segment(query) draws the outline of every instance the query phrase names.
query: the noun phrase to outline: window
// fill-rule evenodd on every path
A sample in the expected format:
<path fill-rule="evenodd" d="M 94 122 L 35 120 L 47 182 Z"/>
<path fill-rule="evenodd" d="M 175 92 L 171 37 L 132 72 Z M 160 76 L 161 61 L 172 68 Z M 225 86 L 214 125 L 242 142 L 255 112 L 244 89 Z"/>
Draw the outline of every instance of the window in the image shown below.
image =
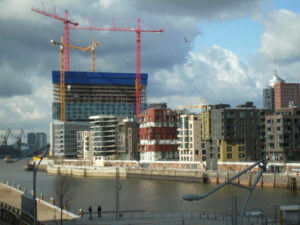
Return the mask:
<path fill-rule="evenodd" d="M 239 151 L 244 151 L 245 149 L 245 147 L 243 146 L 239 146 Z"/>
<path fill-rule="evenodd" d="M 232 154 L 231 153 L 227 153 L 227 159 L 232 159 Z"/>
<path fill-rule="evenodd" d="M 231 152 L 232 150 L 232 146 L 227 146 L 227 152 Z"/>
<path fill-rule="evenodd" d="M 195 153 L 197 156 L 199 154 L 199 150 L 196 150 Z"/>
<path fill-rule="evenodd" d="M 242 159 L 240 158 L 245 158 L 245 153 L 239 153 L 239 158 Z"/>

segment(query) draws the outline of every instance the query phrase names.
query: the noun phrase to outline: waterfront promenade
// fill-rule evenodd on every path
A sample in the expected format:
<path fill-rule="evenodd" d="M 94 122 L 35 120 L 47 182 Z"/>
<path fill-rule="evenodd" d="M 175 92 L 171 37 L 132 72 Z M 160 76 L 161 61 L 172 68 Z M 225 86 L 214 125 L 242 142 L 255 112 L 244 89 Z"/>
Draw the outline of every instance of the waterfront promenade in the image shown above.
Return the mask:
<path fill-rule="evenodd" d="M 8 204 L 16 208 L 22 209 L 22 195 L 24 195 L 24 192 L 8 185 L 0 183 L 0 201 Z M 60 218 L 60 208 L 57 207 L 45 201 L 38 198 L 37 201 L 37 219 L 42 222 L 45 221 L 49 221 L 56 220 Z M 64 210 L 63 213 L 63 219 L 66 220 L 70 220 L 76 218 L 78 218 L 78 216 L 70 212 Z M 32 196 L 27 196 L 30 197 Z"/>
<path fill-rule="evenodd" d="M 64 224 L 67 225 L 95 225 L 99 224 L 114 225 L 126 225 L 130 224 L 132 225 L 136 224 L 145 225 L 155 224 L 174 225 L 179 224 L 200 225 L 198 224 L 209 225 L 218 224 L 220 225 L 231 224 L 231 214 L 229 211 L 224 214 L 200 211 L 195 210 L 191 211 L 186 210 L 182 211 L 151 211 L 139 210 L 135 212 L 133 211 L 122 211 L 121 209 L 119 220 L 116 220 L 116 215 L 114 211 L 103 211 L 101 220 L 97 217 L 97 213 L 95 211 L 92 219 L 89 218 L 89 214 L 85 211 L 83 218 L 65 210 L 63 214 Z M 38 219 L 42 224 L 49 225 L 57 224 L 59 220 L 60 210 L 59 208 L 38 198 L 37 205 Z M 20 190 L 20 186 L 17 188 L 4 184 L 0 184 L 0 201 L 8 204 L 14 207 L 21 209 L 22 205 L 21 199 L 24 192 Z M 258 223 L 263 224 L 267 219 L 269 224 L 275 224 L 272 219 L 262 216 L 260 217 L 245 217 L 245 221 L 244 224 L 253 224 Z"/>

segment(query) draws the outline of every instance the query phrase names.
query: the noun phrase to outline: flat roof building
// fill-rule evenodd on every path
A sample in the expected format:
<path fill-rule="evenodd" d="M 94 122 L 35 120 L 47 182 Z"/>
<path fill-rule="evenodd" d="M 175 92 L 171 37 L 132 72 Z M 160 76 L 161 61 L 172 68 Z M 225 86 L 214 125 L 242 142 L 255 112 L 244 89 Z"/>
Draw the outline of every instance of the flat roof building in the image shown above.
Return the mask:
<path fill-rule="evenodd" d="M 87 122 L 72 122 L 68 121 L 66 122 L 60 121 L 50 122 L 50 155 L 55 156 L 69 158 L 77 158 L 78 154 L 77 133 L 78 131 L 82 131 L 89 130 L 90 126 L 91 125 Z"/>
<path fill-rule="evenodd" d="M 139 130 L 140 134 L 140 140 L 138 150 L 140 153 L 140 157 L 141 161 L 148 161 L 171 160 L 178 160 L 178 152 L 177 129 L 178 117 L 177 113 L 169 109 L 164 108 L 160 109 L 155 108 L 153 109 L 147 109 L 143 112 L 141 114 L 138 119 L 139 119 L 140 126 Z"/>
<path fill-rule="evenodd" d="M 288 108 L 276 110 L 273 115 L 266 116 L 266 151 L 268 155 L 272 161 L 285 161 L 283 162 L 292 161 L 300 161 L 300 107 L 295 107 L 293 108 Z"/>
<path fill-rule="evenodd" d="M 66 113 L 65 117 L 67 121 L 88 121 L 89 117 L 95 115 L 110 115 L 132 117 L 136 114 L 136 92 L 135 87 L 136 73 L 116 73 L 94 72 L 87 72 L 65 71 L 65 109 Z M 60 71 L 52 71 L 53 94 L 52 117 L 54 119 L 60 119 Z M 141 74 L 141 112 L 146 108 L 146 90 L 148 74 Z"/>

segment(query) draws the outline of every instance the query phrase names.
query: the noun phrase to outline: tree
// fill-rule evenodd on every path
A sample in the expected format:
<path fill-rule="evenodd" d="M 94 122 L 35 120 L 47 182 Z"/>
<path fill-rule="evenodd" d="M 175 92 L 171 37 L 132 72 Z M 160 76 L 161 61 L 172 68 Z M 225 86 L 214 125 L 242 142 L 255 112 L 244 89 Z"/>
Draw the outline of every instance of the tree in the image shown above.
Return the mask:
<path fill-rule="evenodd" d="M 54 193 L 57 203 L 61 210 L 60 211 L 60 225 L 63 225 L 63 215 L 62 217 L 64 205 L 69 205 L 71 201 L 74 194 L 73 190 L 72 189 L 70 177 L 59 174 L 56 178 L 54 184 Z"/>

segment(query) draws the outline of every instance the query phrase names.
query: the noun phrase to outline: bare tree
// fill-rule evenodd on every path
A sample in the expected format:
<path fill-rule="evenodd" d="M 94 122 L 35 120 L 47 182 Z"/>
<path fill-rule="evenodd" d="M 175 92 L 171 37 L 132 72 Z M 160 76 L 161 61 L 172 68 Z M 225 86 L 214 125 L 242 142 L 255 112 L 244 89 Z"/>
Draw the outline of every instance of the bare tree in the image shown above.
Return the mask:
<path fill-rule="evenodd" d="M 63 225 L 63 210 L 65 204 L 67 207 L 70 203 L 74 195 L 74 191 L 72 190 L 72 186 L 71 182 L 70 177 L 59 174 L 59 176 L 58 174 L 54 183 L 54 190 L 55 198 L 59 207 L 60 207 L 60 225 Z"/>

